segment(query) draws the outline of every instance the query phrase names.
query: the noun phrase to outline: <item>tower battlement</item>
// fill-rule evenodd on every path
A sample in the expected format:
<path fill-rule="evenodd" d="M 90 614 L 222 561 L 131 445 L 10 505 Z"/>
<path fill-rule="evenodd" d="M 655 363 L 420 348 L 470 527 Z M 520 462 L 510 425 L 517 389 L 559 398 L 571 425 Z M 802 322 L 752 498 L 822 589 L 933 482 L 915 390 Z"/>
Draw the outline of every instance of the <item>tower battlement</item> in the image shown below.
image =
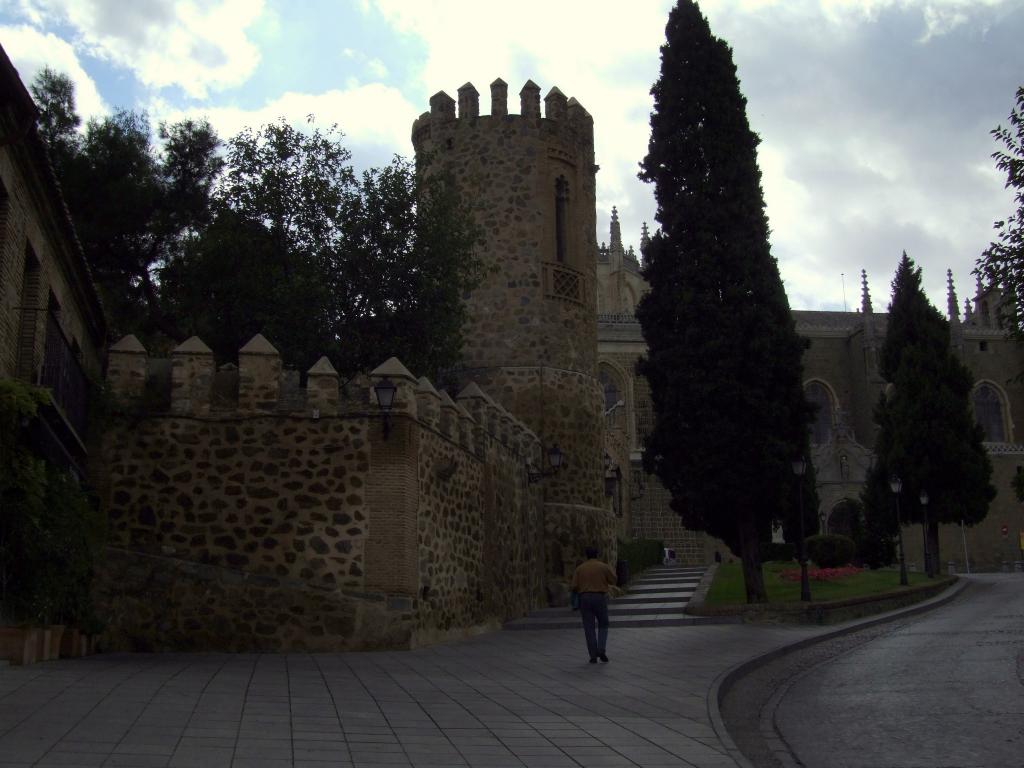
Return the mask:
<path fill-rule="evenodd" d="M 457 100 L 444 91 L 437 92 L 429 100 L 430 109 L 422 114 L 413 124 L 412 141 L 418 153 L 425 148 L 424 143 L 434 135 L 455 129 L 470 129 L 485 130 L 489 127 L 514 125 L 521 130 L 534 129 L 541 136 L 558 139 L 571 144 L 579 144 L 581 149 L 593 152 L 593 118 L 575 98 L 567 98 L 557 86 L 552 87 L 543 99 L 543 116 L 541 110 L 541 87 L 529 79 L 520 90 L 520 113 L 510 114 L 508 108 L 508 84 L 498 77 L 490 86 L 490 115 L 480 115 L 480 93 L 470 81 L 457 90 Z"/>

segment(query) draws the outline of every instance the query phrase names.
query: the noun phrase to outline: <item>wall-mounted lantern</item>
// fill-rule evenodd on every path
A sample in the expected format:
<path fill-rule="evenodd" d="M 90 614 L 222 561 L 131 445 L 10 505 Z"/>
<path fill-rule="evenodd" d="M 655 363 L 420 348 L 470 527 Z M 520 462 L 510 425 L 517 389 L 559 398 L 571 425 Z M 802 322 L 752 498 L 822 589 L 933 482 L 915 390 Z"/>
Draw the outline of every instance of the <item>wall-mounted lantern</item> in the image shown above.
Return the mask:
<path fill-rule="evenodd" d="M 531 465 L 527 462 L 527 471 L 528 483 L 533 484 L 539 482 L 544 478 L 552 476 L 560 471 L 564 463 L 564 455 L 556 443 L 549 450 L 547 454 L 551 469 L 546 472 L 534 470 Z"/>
<path fill-rule="evenodd" d="M 397 391 L 397 387 L 389 378 L 385 376 L 376 383 L 373 388 L 379 406 L 383 412 L 383 437 L 386 441 L 390 433 L 390 413 L 394 403 L 394 399 Z"/>

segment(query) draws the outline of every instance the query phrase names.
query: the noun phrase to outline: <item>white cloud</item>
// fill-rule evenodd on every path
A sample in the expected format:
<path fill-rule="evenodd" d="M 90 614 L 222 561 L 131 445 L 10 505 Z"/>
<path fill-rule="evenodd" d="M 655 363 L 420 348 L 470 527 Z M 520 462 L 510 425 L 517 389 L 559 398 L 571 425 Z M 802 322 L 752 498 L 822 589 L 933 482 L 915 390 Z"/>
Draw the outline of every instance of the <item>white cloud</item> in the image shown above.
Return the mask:
<path fill-rule="evenodd" d="M 43 33 L 29 26 L 0 26 L 0 41 L 17 68 L 27 89 L 38 72 L 46 66 L 68 75 L 75 85 L 76 107 L 84 122 L 91 117 L 101 117 L 109 112 L 92 78 L 83 69 L 73 48 L 65 41 L 50 33 Z"/>
<path fill-rule="evenodd" d="M 36 22 L 57 21 L 70 25 L 76 32 L 75 45 L 98 57 L 133 71 L 141 83 L 154 88 L 177 86 L 190 96 L 203 99 L 210 92 L 242 84 L 259 62 L 259 52 L 246 36 L 246 29 L 262 14 L 263 0 L 221 0 L 217 2 L 200 2 L 196 0 L 43 0 L 20 0 L 23 14 Z"/>
<path fill-rule="evenodd" d="M 509 112 L 518 112 L 518 92 L 528 78 L 540 85 L 543 95 L 556 84 L 567 96 L 574 97 L 595 117 L 595 150 L 602 169 L 598 175 L 599 239 L 607 239 L 607 220 L 612 205 L 618 205 L 625 242 L 638 243 L 642 219 L 653 223 L 653 201 L 636 178 L 638 160 L 646 153 L 649 131 L 647 123 L 651 102 L 648 90 L 658 74 L 657 50 L 664 40 L 664 29 L 671 0 L 635 3 L 625 13 L 620 5 L 585 2 L 547 2 L 543 0 L 525 0 L 512 6 L 442 0 L 412 3 L 401 0 L 374 0 L 375 8 L 399 33 L 420 38 L 426 44 L 426 58 L 412 87 L 422 94 L 418 112 L 426 109 L 429 96 L 442 89 L 454 97 L 456 89 L 469 80 L 481 93 L 481 112 L 489 112 L 489 84 L 499 76 L 509 84 Z"/>
<path fill-rule="evenodd" d="M 420 112 L 396 89 L 378 84 L 355 86 L 349 90 L 332 90 L 317 94 L 288 92 L 256 109 L 245 109 L 228 106 L 204 108 L 177 109 L 158 99 L 149 104 L 148 110 L 155 120 L 176 121 L 187 117 L 208 119 L 221 137 L 229 138 L 243 129 L 277 121 L 282 117 L 299 126 L 304 126 L 306 115 L 315 115 L 317 125 L 324 127 L 336 123 L 346 136 L 345 144 L 359 160 L 361 150 L 375 151 L 376 156 L 388 157 L 394 152 L 411 155 L 410 133 L 412 122 Z"/>

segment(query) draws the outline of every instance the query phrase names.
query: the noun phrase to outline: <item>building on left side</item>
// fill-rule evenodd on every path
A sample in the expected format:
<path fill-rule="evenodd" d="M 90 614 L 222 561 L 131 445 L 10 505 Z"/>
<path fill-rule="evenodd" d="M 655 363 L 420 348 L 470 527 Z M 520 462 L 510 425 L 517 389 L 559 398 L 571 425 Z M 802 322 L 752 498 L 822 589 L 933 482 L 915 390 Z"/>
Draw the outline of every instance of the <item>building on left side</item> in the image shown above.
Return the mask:
<path fill-rule="evenodd" d="M 67 469 L 83 480 L 87 473 L 87 421 L 93 382 L 100 380 L 106 331 L 102 307 L 42 139 L 37 129 L 38 110 L 5 51 L 0 46 L 0 378 L 15 379 L 46 388 L 50 399 L 28 428 L 32 448 L 51 464 Z"/>

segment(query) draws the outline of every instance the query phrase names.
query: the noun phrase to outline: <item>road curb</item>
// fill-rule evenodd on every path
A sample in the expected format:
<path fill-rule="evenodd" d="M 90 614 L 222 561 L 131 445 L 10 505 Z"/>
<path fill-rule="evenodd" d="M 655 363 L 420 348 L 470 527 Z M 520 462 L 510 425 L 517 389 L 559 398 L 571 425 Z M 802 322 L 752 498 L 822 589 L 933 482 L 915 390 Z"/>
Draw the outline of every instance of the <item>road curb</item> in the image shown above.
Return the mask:
<path fill-rule="evenodd" d="M 941 593 L 922 602 L 869 617 L 853 620 L 832 629 L 794 643 L 780 647 L 734 666 L 718 675 L 707 694 L 707 712 L 714 731 L 719 741 L 739 768 L 755 768 L 734 743 L 725 726 L 720 707 L 723 699 L 738 680 L 757 669 L 779 658 L 825 641 L 870 627 L 928 611 L 941 606 L 958 596 L 971 585 L 966 579 L 959 579 Z"/>

